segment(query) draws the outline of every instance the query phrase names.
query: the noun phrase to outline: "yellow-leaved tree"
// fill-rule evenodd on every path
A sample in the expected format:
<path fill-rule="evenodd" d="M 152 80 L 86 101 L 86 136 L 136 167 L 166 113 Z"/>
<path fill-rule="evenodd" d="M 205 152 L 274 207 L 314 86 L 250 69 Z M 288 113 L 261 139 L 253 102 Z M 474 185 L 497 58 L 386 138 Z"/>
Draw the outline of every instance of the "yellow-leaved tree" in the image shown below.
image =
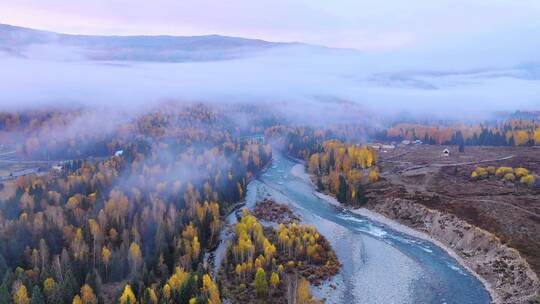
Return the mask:
<path fill-rule="evenodd" d="M 212 280 L 208 274 L 204 274 L 203 277 L 203 289 L 206 294 L 207 294 L 208 300 L 208 304 L 221 304 L 220 296 L 219 291 L 217 286 Z"/>
<path fill-rule="evenodd" d="M 296 295 L 296 303 L 299 304 L 308 304 L 321 303 L 318 301 L 310 294 L 309 283 L 305 278 L 301 278 L 298 283 L 298 285 Z"/>
<path fill-rule="evenodd" d="M 132 269 L 132 273 L 135 274 L 141 265 L 142 263 L 142 253 L 138 244 L 134 242 L 132 242 L 129 249 L 129 259 Z"/>
<path fill-rule="evenodd" d="M 24 284 L 20 284 L 17 288 L 16 286 L 15 292 L 13 294 L 13 303 L 16 304 L 29 304 L 30 302 L 30 298 L 29 298 L 27 290 Z"/>
<path fill-rule="evenodd" d="M 105 275 L 107 275 L 108 269 L 110 263 L 111 251 L 105 246 L 103 246 L 101 253 L 101 257 L 102 261 L 105 266 Z"/>
<path fill-rule="evenodd" d="M 280 283 L 280 279 L 278 273 L 274 272 L 272 272 L 270 279 L 270 283 L 273 288 L 275 289 L 279 284 Z"/>
<path fill-rule="evenodd" d="M 170 286 L 168 287 L 172 289 L 175 290 L 181 289 L 180 288 L 184 282 L 186 282 L 189 277 L 189 273 L 185 272 L 182 267 L 176 267 L 175 272 L 168 280 L 166 286 Z"/>
<path fill-rule="evenodd" d="M 50 278 L 45 279 L 43 283 L 43 289 L 46 297 L 51 297 L 53 293 L 56 286 L 56 281 L 55 283 L 54 279 L 49 277 Z"/>
<path fill-rule="evenodd" d="M 72 304 L 83 304 L 83 303 L 80 296 L 79 295 L 75 295 L 72 301 Z"/>
<path fill-rule="evenodd" d="M 94 293 L 92 288 L 87 284 L 84 284 L 81 288 L 80 290 L 81 298 L 83 304 L 97 304 L 97 299 Z"/>
<path fill-rule="evenodd" d="M 536 145 L 540 145 L 540 127 L 538 127 L 534 132 L 533 137 L 535 144 Z"/>
<path fill-rule="evenodd" d="M 527 131 L 521 130 L 519 130 L 515 132 L 514 137 L 515 145 L 522 146 L 527 144 L 529 140 L 529 135 Z"/>

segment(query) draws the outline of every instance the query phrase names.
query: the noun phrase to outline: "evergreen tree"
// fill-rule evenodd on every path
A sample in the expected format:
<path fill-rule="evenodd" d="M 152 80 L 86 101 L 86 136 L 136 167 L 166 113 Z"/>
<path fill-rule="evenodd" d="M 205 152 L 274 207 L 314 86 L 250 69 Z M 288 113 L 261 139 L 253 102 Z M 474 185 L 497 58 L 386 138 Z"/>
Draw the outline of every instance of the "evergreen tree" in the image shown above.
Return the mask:
<path fill-rule="evenodd" d="M 66 303 L 70 303 L 78 291 L 78 285 L 74 276 L 71 270 L 69 269 L 68 269 L 65 274 L 64 279 L 58 286 L 63 298 L 65 304 Z"/>
<path fill-rule="evenodd" d="M 356 191 L 356 201 L 359 206 L 364 205 L 367 203 L 367 199 L 363 185 L 359 184 L 358 185 Z"/>
<path fill-rule="evenodd" d="M 320 176 L 318 176 L 317 179 L 317 187 L 319 191 L 324 191 L 324 183 L 323 185 L 322 180 Z"/>
<path fill-rule="evenodd" d="M 14 276 L 12 271 L 10 270 L 12 269 L 8 269 L 6 273 L 4 274 L 3 278 L 2 283 L 0 286 L 2 288 L 6 288 L 4 289 L 8 291 L 9 294 L 9 289 L 10 289 L 12 285 L 14 280 Z"/>
<path fill-rule="evenodd" d="M 335 167 L 335 159 L 334 150 L 330 150 L 328 162 L 330 164 L 326 167 L 329 169 L 331 168 L 334 169 Z"/>
<path fill-rule="evenodd" d="M 343 175 L 340 175 L 339 178 L 339 187 L 338 191 L 337 198 L 339 202 L 345 204 L 347 201 L 347 184 L 345 179 Z"/>
<path fill-rule="evenodd" d="M 210 210 L 211 209 L 207 209 L 205 213 L 203 218 L 203 222 L 199 225 L 199 231 L 201 246 L 205 248 L 209 245 L 208 243 L 210 238 L 211 232 L 210 227 L 213 220 L 213 216 Z"/>
<path fill-rule="evenodd" d="M 51 294 L 47 296 L 48 303 L 57 303 L 61 304 L 63 303 L 70 304 L 72 300 L 70 300 L 67 302 L 65 302 L 65 301 L 62 290 L 62 286 L 61 284 L 57 284 L 54 288 Z"/>
<path fill-rule="evenodd" d="M 9 290 L 7 286 L 3 284 L 1 284 L 0 287 L 0 304 L 9 304 L 9 299 L 10 295 L 9 294 Z"/>
<path fill-rule="evenodd" d="M 31 301 L 30 303 L 33 304 L 45 304 L 45 300 L 43 295 L 39 287 L 37 286 L 38 285 L 34 286 L 32 290 Z"/>
<path fill-rule="evenodd" d="M 2 254 L 0 252 L 0 274 L 2 274 L 6 273 L 6 272 L 8 268 L 7 264 Z"/>
<path fill-rule="evenodd" d="M 455 144 L 457 144 L 459 148 L 458 147 L 459 152 L 463 153 L 465 149 L 465 143 L 463 135 L 461 131 L 457 131 L 455 137 Z"/>
<path fill-rule="evenodd" d="M 185 281 L 177 292 L 176 299 L 178 300 L 174 303 L 185 303 L 187 304 L 191 298 L 195 297 L 197 292 L 197 282 L 194 274 L 191 274 L 189 278 L 186 282 Z"/>

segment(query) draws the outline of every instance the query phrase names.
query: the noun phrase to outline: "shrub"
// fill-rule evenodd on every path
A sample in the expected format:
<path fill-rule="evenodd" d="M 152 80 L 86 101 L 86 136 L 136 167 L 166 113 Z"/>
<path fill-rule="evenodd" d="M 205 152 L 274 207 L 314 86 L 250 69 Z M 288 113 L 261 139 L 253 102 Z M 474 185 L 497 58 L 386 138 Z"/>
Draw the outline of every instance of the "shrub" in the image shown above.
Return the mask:
<path fill-rule="evenodd" d="M 496 169 L 496 167 L 494 166 L 489 166 L 485 169 L 487 170 L 489 175 L 495 175 Z"/>
<path fill-rule="evenodd" d="M 509 173 L 505 174 L 503 179 L 506 181 L 514 181 L 516 177 L 515 176 L 513 173 Z"/>
<path fill-rule="evenodd" d="M 295 266 L 295 262 L 291 260 L 291 262 L 290 260 L 287 264 L 288 269 L 293 269 Z"/>
<path fill-rule="evenodd" d="M 487 178 L 489 174 L 486 168 L 480 167 L 476 167 L 474 171 L 471 174 L 471 178 L 476 179 Z"/>
<path fill-rule="evenodd" d="M 529 175 L 529 170 L 528 170 L 525 168 L 519 167 L 514 170 L 515 175 L 519 178 Z"/>
<path fill-rule="evenodd" d="M 495 174 L 496 176 L 501 177 L 505 176 L 506 174 L 513 173 L 513 168 L 511 167 L 500 167 L 496 170 Z"/>
<path fill-rule="evenodd" d="M 377 169 L 374 169 L 370 170 L 370 171 L 368 175 L 369 182 L 376 182 L 379 178 L 379 173 Z"/>
<path fill-rule="evenodd" d="M 521 176 L 520 182 L 524 184 L 531 185 L 533 185 L 535 182 L 535 177 L 533 175 L 529 174 L 522 177 Z"/>

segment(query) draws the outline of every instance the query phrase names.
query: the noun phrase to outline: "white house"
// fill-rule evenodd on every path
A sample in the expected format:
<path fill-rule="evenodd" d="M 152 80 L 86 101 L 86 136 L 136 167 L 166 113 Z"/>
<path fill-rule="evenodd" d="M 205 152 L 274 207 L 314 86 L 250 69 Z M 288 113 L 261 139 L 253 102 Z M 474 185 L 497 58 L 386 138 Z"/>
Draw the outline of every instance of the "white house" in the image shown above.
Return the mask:
<path fill-rule="evenodd" d="M 445 148 L 442 153 L 441 156 L 447 157 L 450 156 L 450 152 L 448 148 Z"/>

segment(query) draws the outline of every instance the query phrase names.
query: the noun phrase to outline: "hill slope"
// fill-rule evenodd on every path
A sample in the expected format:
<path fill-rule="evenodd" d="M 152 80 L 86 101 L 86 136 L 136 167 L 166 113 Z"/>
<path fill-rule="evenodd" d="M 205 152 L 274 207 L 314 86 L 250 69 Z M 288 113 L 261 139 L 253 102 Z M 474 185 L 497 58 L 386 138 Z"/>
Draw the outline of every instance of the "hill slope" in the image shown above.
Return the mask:
<path fill-rule="evenodd" d="M 231 59 L 247 56 L 254 53 L 278 47 L 296 45 L 292 43 L 278 43 L 255 39 L 249 39 L 216 35 L 194 36 L 108 36 L 74 35 L 43 31 L 8 25 L 0 24 L 0 51 L 23 57 L 32 57 L 37 54 L 45 54 L 55 53 L 50 50 L 66 49 L 75 51 L 84 58 L 92 60 L 158 61 L 172 62 L 193 61 L 205 61 Z"/>

